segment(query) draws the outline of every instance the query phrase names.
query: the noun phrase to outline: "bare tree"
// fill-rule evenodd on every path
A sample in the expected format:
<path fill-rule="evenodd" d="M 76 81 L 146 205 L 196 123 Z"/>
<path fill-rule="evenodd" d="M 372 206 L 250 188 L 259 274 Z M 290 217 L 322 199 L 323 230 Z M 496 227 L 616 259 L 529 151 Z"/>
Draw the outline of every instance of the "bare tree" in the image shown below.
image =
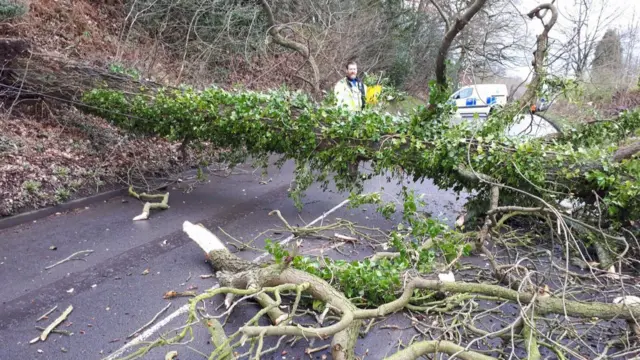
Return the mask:
<path fill-rule="evenodd" d="M 311 85 L 316 96 L 320 94 L 320 72 L 314 55 L 313 55 L 309 46 L 295 40 L 291 39 L 284 34 L 286 30 L 290 30 L 296 33 L 296 32 L 291 25 L 284 25 L 277 22 L 271 7 L 268 2 L 268 0 L 259 0 L 264 11 L 267 16 L 269 29 L 269 34 L 275 43 L 298 52 L 309 64 L 312 70 L 313 76 L 312 80 L 302 78 L 303 80 Z"/>
<path fill-rule="evenodd" d="M 453 42 L 456 37 L 479 11 L 485 4 L 488 0 L 476 0 L 462 13 L 458 13 L 453 23 L 449 22 L 444 15 L 443 16 L 447 28 L 436 58 L 436 80 L 440 87 L 447 87 L 446 70 L 446 59 L 450 48 Z M 437 3 L 433 1 L 431 2 L 438 8 Z M 445 14 L 440 10 L 439 10 L 440 14 Z"/>
<path fill-rule="evenodd" d="M 546 60 L 548 51 L 549 32 L 556 23 L 557 22 L 558 14 L 556 7 L 551 3 L 547 3 L 541 5 L 530 11 L 527 15 L 530 19 L 537 18 L 541 20 L 544 28 L 541 34 L 537 38 L 536 49 L 534 53 L 534 57 L 532 64 L 534 70 L 534 74 L 533 78 L 521 100 L 524 105 L 528 105 L 535 104 L 538 90 L 547 70 L 547 64 Z M 551 12 L 551 16 L 549 20 L 545 22 L 543 20 L 549 11 Z"/>
<path fill-rule="evenodd" d="M 450 71 L 450 75 L 455 77 L 458 82 L 468 83 L 504 75 L 506 69 L 523 61 L 521 54 L 524 52 L 527 41 L 520 15 L 511 1 L 503 0 L 488 0 L 482 8 L 459 34 L 450 50 L 450 57 L 455 61 L 455 75 Z M 468 4 L 460 1 L 451 2 L 435 0 L 431 0 L 447 26 L 454 20 L 459 12 L 463 11 Z"/>
<path fill-rule="evenodd" d="M 130 0 L 130 14 L 122 38 L 134 41 L 130 34 L 149 33 L 157 46 L 182 59 L 179 79 L 207 86 L 212 82 L 239 83 L 254 88 L 284 83 L 290 86 L 310 89 L 315 94 L 332 87 L 338 77 L 342 76 L 344 62 L 356 59 L 362 72 L 384 73 L 397 86 L 416 91 L 426 90 L 428 81 L 436 76 L 436 68 L 445 71 L 444 62 L 448 57 L 471 73 L 486 77 L 501 73 L 505 67 L 515 61 L 514 53 L 524 41 L 518 40 L 519 30 L 509 0 L 446 1 L 440 0 L 418 0 L 410 2 L 374 2 L 363 0 L 330 0 L 319 2 L 311 0 L 264 0 L 245 2 L 226 0 L 203 1 L 199 0 Z M 453 67 L 438 77 L 454 76 L 457 68 Z"/>
<path fill-rule="evenodd" d="M 622 48 L 622 53 L 623 73 L 620 80 L 624 83 L 626 87 L 633 86 L 637 86 L 640 73 L 640 47 L 638 43 L 640 40 L 640 20 L 635 12 L 634 12 L 628 25 L 624 28 L 620 30 L 620 37 Z"/>
<path fill-rule="evenodd" d="M 608 0 L 573 0 L 573 4 L 559 9 L 561 20 L 557 30 L 559 37 L 556 42 L 556 59 L 563 59 L 561 66 L 566 74 L 571 74 L 578 78 L 582 78 L 584 74 L 589 68 L 597 44 L 607 30 L 619 16 L 619 12 L 615 10 L 614 3 Z"/>

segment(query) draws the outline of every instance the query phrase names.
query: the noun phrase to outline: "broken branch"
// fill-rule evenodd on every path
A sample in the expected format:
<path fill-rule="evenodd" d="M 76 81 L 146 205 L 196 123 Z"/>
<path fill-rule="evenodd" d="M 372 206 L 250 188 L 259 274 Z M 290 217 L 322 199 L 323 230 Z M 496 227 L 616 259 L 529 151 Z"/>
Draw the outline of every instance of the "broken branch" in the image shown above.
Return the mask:
<path fill-rule="evenodd" d="M 457 293 L 468 293 L 491 296 L 523 304 L 529 304 L 535 301 L 537 313 L 542 314 L 552 313 L 559 314 L 564 314 L 575 317 L 588 318 L 596 317 L 603 320 L 608 320 L 618 318 L 628 320 L 640 317 L 640 306 L 591 302 L 586 303 L 551 297 L 541 297 L 535 298 L 535 293 L 521 292 L 496 285 L 459 282 L 443 282 L 419 278 L 415 278 L 407 284 L 401 297 L 396 300 L 371 310 L 356 310 L 354 318 L 359 319 L 384 316 L 402 309 L 406 306 L 415 289 Z"/>
<path fill-rule="evenodd" d="M 69 336 L 73 335 L 73 332 L 72 332 L 65 330 L 58 329 L 54 329 L 50 331 L 50 333 L 57 334 L 59 334 Z M 43 331 L 46 329 L 44 327 L 36 326 L 35 328 L 38 330 Z"/>
<path fill-rule="evenodd" d="M 194 291 L 188 291 L 180 292 L 172 290 L 167 292 L 163 295 L 164 300 L 165 299 L 171 299 L 177 297 L 186 297 L 195 296 L 198 294 Z"/>
<path fill-rule="evenodd" d="M 457 354 L 456 357 L 465 360 L 496 360 L 496 358 L 492 357 L 476 352 L 466 350 L 465 348 L 449 341 L 441 341 L 433 340 L 431 341 L 423 341 L 415 343 L 404 350 L 400 351 L 389 357 L 385 358 L 387 360 L 413 360 L 427 354 L 431 354 L 439 352 L 449 354 L 447 355 Z"/>
<path fill-rule="evenodd" d="M 95 251 L 93 250 L 82 250 L 84 251 L 79 251 L 70 255 L 70 256 L 56 263 L 49 266 L 45 267 L 45 270 L 48 270 L 54 267 L 62 264 L 68 261 L 75 260 L 79 260 L 86 261 L 85 259 L 81 258 L 74 258 L 77 256 L 84 254 L 86 254 L 85 257 Z"/>
<path fill-rule="evenodd" d="M 48 311 L 37 319 L 36 322 L 46 319 L 48 316 L 49 315 L 57 309 L 58 305 L 57 305 L 52 308 L 52 309 Z"/>
<path fill-rule="evenodd" d="M 166 311 L 173 304 L 169 303 L 159 312 L 147 323 L 142 326 L 142 327 L 135 331 L 126 338 L 128 339 L 134 336 L 142 331 L 156 321 L 158 317 Z"/>
<path fill-rule="evenodd" d="M 159 202 L 146 202 L 144 206 L 141 214 L 133 218 L 133 221 L 142 220 L 147 220 L 150 215 L 150 211 L 153 209 L 161 210 L 165 210 L 169 208 L 168 202 L 169 198 L 169 192 L 162 194 L 148 194 L 146 193 L 138 194 L 134 191 L 132 185 L 129 188 L 129 195 L 137 199 L 142 200 L 148 200 L 163 199 Z"/>
<path fill-rule="evenodd" d="M 45 341 L 52 330 L 65 320 L 69 314 L 70 314 L 73 309 L 73 305 L 70 305 L 61 315 L 61 316 L 56 319 L 48 326 L 45 329 L 40 336 L 40 341 Z"/>

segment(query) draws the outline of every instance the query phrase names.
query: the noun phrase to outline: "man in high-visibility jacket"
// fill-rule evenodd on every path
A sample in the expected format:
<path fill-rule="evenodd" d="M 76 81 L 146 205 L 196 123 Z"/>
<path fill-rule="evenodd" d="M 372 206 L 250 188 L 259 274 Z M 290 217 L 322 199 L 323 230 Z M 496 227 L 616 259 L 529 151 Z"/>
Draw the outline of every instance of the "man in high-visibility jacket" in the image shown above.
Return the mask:
<path fill-rule="evenodd" d="M 365 108 L 366 101 L 366 91 L 367 89 L 362 80 L 357 78 L 357 64 L 353 61 L 346 64 L 346 71 L 347 75 L 336 83 L 334 90 L 338 106 L 345 106 L 352 111 L 359 111 Z"/>

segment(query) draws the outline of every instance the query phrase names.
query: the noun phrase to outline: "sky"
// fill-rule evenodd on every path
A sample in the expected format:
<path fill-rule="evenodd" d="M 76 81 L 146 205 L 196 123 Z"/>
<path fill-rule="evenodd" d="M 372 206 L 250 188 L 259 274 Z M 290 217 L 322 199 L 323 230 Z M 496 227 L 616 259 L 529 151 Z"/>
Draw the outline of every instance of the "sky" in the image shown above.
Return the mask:
<path fill-rule="evenodd" d="M 604 7 L 604 16 L 616 16 L 614 21 L 612 21 L 611 26 L 621 29 L 637 22 L 640 17 L 640 0 L 586 0 L 592 2 L 596 9 L 590 21 L 591 25 L 596 23 L 596 16 L 600 13 L 600 9 Z M 575 10 L 574 0 L 556 0 L 555 3 L 559 11 L 558 21 L 551 31 L 551 37 L 561 37 L 557 30 L 561 27 L 570 24 L 567 18 L 570 13 Z M 541 3 L 546 3 L 551 0 L 512 0 L 514 5 L 518 8 L 523 15 L 527 13 Z M 530 20 L 525 16 L 522 23 L 533 42 L 536 35 L 542 31 L 542 25 L 538 19 Z M 526 78 L 529 74 L 531 70 L 529 66 L 521 66 L 509 70 L 507 73 L 511 76 L 517 76 L 521 78 Z M 530 62 L 535 44 L 532 42 L 529 53 L 524 55 Z"/>

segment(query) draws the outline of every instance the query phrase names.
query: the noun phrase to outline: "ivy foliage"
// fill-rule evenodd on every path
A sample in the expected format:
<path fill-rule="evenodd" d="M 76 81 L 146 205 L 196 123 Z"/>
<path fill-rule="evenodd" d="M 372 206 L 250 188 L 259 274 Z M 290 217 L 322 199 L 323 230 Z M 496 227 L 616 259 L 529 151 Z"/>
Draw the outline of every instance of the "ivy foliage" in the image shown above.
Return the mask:
<path fill-rule="evenodd" d="M 435 259 L 435 254 L 433 250 L 421 250 L 415 242 L 403 242 L 401 237 L 397 233 L 393 233 L 391 237 L 394 248 L 400 251 L 400 256 L 393 258 L 385 258 L 375 261 L 368 259 L 357 261 L 336 260 L 326 257 L 316 259 L 302 256 L 295 256 L 290 266 L 319 277 L 328 282 L 334 287 L 344 293 L 347 298 L 355 300 L 360 304 L 366 306 L 378 306 L 396 299 L 398 295 L 402 290 L 402 274 L 415 266 L 420 273 L 426 273 L 431 270 Z M 268 240 L 266 249 L 274 258 L 277 263 L 282 262 L 285 257 L 289 256 L 289 251 Z"/>
<path fill-rule="evenodd" d="M 179 141 L 187 139 L 192 143 L 209 142 L 221 148 L 232 149 L 236 161 L 241 162 L 248 156 L 264 160 L 271 154 L 280 154 L 283 162 L 291 158 L 296 161 L 296 180 L 291 194 L 299 207 L 304 189 L 317 181 L 326 187 L 333 180 L 339 190 L 361 192 L 364 181 L 375 175 L 399 176 L 408 175 L 415 181 L 430 177 L 439 187 L 477 192 L 476 199 L 486 200 L 488 185 L 467 175 L 475 172 L 489 176 L 495 181 L 530 193 L 553 203 L 569 197 L 578 196 L 589 205 L 600 206 L 617 226 L 640 218 L 640 172 L 637 157 L 613 163 L 612 156 L 624 140 L 638 135 L 640 116 L 639 112 L 626 112 L 616 121 L 578 126 L 568 130 L 565 136 L 555 139 L 526 139 L 507 137 L 504 133 L 518 110 L 508 106 L 478 127 L 466 123 L 452 124 L 449 120 L 452 107 L 447 103 L 448 95 L 432 83 L 429 107 L 421 106 L 406 116 L 400 117 L 373 110 L 351 113 L 327 100 L 318 104 L 304 94 L 280 89 L 267 92 L 229 91 L 214 87 L 199 91 L 189 88 L 169 89 L 132 95 L 109 89 L 95 89 L 85 94 L 84 102 L 91 106 L 90 110 L 133 132 L 160 136 Z M 501 193 L 501 204 L 535 205 L 535 201 L 521 192 L 504 189 Z M 363 161 L 370 161 L 371 174 L 358 173 L 356 166 Z"/>
<path fill-rule="evenodd" d="M 273 241 L 267 240 L 266 250 L 272 255 L 276 263 L 282 263 L 287 257 L 293 257 L 290 266 L 317 276 L 328 282 L 362 307 L 376 307 L 395 300 L 403 290 L 403 280 L 406 273 L 425 274 L 433 272 L 437 256 L 442 256 L 448 264 L 459 255 L 469 255 L 471 248 L 462 234 L 450 230 L 447 225 L 426 216 L 418 210 L 424 203 L 413 191 L 403 188 L 403 202 L 402 213 L 403 223 L 399 224 L 395 230 L 390 233 L 388 242 L 385 247 L 396 254 L 392 257 L 369 258 L 359 261 L 335 260 L 329 257 L 321 257 L 315 258 L 297 255 Z M 378 211 L 387 216 L 396 209 L 394 205 L 391 209 L 390 203 L 383 203 L 378 193 L 352 196 L 352 206 L 356 207 L 365 204 L 379 204 Z M 413 302 L 417 304 L 422 300 L 428 299 L 430 295 L 416 290 Z"/>

